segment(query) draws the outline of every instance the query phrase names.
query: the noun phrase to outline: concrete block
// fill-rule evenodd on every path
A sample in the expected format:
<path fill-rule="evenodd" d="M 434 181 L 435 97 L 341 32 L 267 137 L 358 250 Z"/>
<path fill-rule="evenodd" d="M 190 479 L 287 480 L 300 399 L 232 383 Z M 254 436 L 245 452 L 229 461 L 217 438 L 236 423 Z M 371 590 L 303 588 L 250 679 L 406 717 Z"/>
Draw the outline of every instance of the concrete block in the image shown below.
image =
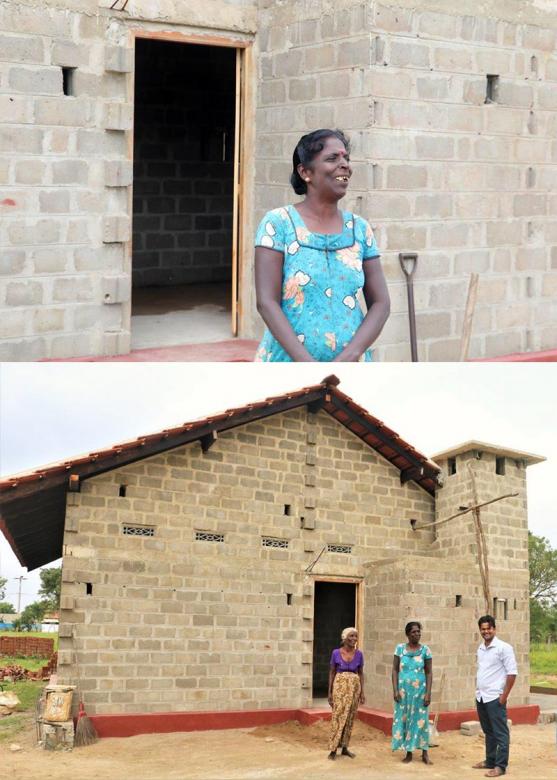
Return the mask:
<path fill-rule="evenodd" d="M 31 184 L 31 185 L 40 183 L 44 180 L 46 168 L 45 164 L 39 160 L 23 160 L 15 163 L 15 182 L 18 184 Z"/>
<path fill-rule="evenodd" d="M 105 49 L 105 70 L 109 72 L 128 73 L 132 72 L 133 68 L 133 49 L 120 46 L 107 46 Z"/>
<path fill-rule="evenodd" d="M 557 711 L 543 710 L 539 713 L 538 723 L 543 724 L 553 723 L 557 721 Z"/>
<path fill-rule="evenodd" d="M 58 126 L 81 127 L 85 126 L 91 123 L 93 112 L 93 104 L 86 98 L 69 98 L 65 96 L 61 98 L 50 98 L 44 97 L 36 98 L 34 102 L 34 113 L 35 123 L 39 125 L 53 125 Z"/>
<path fill-rule="evenodd" d="M 387 187 L 390 189 L 421 189 L 427 187 L 428 175 L 428 168 L 425 166 L 403 165 L 393 165 L 388 165 L 387 172 Z"/>
<path fill-rule="evenodd" d="M 42 303 L 44 294 L 43 283 L 36 281 L 26 280 L 24 281 L 11 282 L 7 284 L 6 293 L 6 304 L 9 306 L 28 306 Z"/>
<path fill-rule="evenodd" d="M 23 309 L 15 309 L 11 311 L 4 310 L 0 319 L 0 339 L 18 338 L 25 335 L 28 316 L 27 310 Z"/>
<path fill-rule="evenodd" d="M 52 299 L 55 302 L 69 302 L 74 303 L 94 300 L 95 292 L 89 277 L 67 277 L 55 279 L 53 284 Z"/>
<path fill-rule="evenodd" d="M 55 162 L 52 165 L 52 178 L 53 184 L 77 184 L 86 185 L 88 182 L 89 164 L 85 161 L 81 160 L 63 160 L 65 161 Z"/>
<path fill-rule="evenodd" d="M 9 87 L 13 90 L 27 93 L 35 95 L 48 94 L 62 94 L 62 72 L 60 68 L 51 68 L 44 66 L 40 68 L 22 67 L 14 67 L 10 69 L 8 79 Z"/>
<path fill-rule="evenodd" d="M 25 264 L 25 251 L 21 250 L 9 250 L 3 249 L 0 255 L 0 275 L 16 275 L 22 272 Z"/>
<path fill-rule="evenodd" d="M 407 40 L 401 41 L 394 40 L 391 45 L 391 49 L 390 56 L 386 56 L 390 65 L 400 67 L 430 68 L 430 47 L 424 44 L 409 43 Z"/>
<path fill-rule="evenodd" d="M 515 106 L 523 108 L 530 108 L 533 104 L 533 90 L 531 86 L 522 84 L 518 84 L 502 79 L 499 84 L 498 90 L 497 103 L 504 105 Z"/>
<path fill-rule="evenodd" d="M 7 34 L 5 35 L 0 35 L 0 50 L 2 53 L 2 58 L 9 62 L 19 62 L 40 63 L 44 62 L 45 56 L 45 42 L 42 38 L 33 36 L 22 37 Z"/>
<path fill-rule="evenodd" d="M 123 330 L 115 332 L 105 332 L 102 337 L 102 355 L 109 355 L 126 354 L 130 352 L 131 346 L 131 333 L 128 331 Z"/>
<path fill-rule="evenodd" d="M 42 191 L 39 195 L 39 199 L 40 211 L 53 214 L 58 213 L 68 213 L 70 206 L 70 192 L 66 189 L 56 189 L 58 190 Z"/>
<path fill-rule="evenodd" d="M 106 187 L 126 187 L 132 184 L 133 178 L 133 163 L 129 161 L 113 160 L 107 160 L 104 165 L 104 182 Z"/>
<path fill-rule="evenodd" d="M 51 52 L 51 61 L 53 65 L 74 68 L 81 66 L 87 65 L 89 60 L 89 49 L 87 46 L 79 45 L 70 41 L 62 40 L 52 41 Z"/>
<path fill-rule="evenodd" d="M 482 733 L 481 726 L 479 721 L 467 721 L 461 723 L 460 728 L 460 733 L 465 736 L 475 736 Z"/>
<path fill-rule="evenodd" d="M 334 67 L 336 60 L 336 49 L 334 44 L 326 44 L 305 49 L 305 72 L 312 72 L 320 70 L 328 70 Z"/>
<path fill-rule="evenodd" d="M 113 103 L 107 103 L 105 107 L 105 115 L 104 126 L 106 130 L 126 131 L 131 129 L 133 125 L 133 105 L 121 102 L 115 102 Z"/>
<path fill-rule="evenodd" d="M 31 258 L 34 270 L 36 274 L 53 273 L 69 270 L 69 255 L 63 250 L 59 248 L 44 248 L 32 251 Z"/>
<path fill-rule="evenodd" d="M 126 215 L 117 215 L 113 216 L 107 216 L 102 219 L 102 234 L 104 243 L 116 243 L 129 241 L 131 237 L 131 227 L 130 218 Z"/>
<path fill-rule="evenodd" d="M 42 308 L 35 311 L 33 315 L 33 332 L 38 334 L 48 332 L 59 331 L 64 329 L 64 309 L 58 309 Z"/>
<path fill-rule="evenodd" d="M 129 275 L 113 275 L 103 277 L 101 285 L 102 294 L 104 303 L 109 305 L 126 302 L 130 300 L 131 292 L 131 281 Z"/>
<path fill-rule="evenodd" d="M 310 101 L 314 99 L 316 94 L 316 80 L 312 77 L 301 79 L 291 79 L 289 82 L 289 99 L 292 101 Z"/>

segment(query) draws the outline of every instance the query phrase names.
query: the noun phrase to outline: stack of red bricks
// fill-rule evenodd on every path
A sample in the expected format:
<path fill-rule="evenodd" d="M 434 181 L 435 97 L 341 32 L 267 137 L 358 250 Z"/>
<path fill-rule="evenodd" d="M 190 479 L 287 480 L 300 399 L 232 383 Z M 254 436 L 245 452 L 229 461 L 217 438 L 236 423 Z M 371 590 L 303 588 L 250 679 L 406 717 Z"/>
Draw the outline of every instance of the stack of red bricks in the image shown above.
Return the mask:
<path fill-rule="evenodd" d="M 20 637 L 0 636 L 0 656 L 22 656 L 51 657 L 54 650 L 54 639 L 38 637 Z"/>

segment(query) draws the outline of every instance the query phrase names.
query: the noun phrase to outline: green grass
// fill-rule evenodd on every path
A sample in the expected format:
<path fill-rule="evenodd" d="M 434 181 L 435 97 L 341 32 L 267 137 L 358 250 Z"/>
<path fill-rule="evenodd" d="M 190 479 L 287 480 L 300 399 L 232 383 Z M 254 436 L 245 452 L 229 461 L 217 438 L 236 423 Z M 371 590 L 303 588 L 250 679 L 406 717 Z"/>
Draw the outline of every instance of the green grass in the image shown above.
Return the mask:
<path fill-rule="evenodd" d="M 532 643 L 530 651 L 530 666 L 532 676 L 557 675 L 557 644 L 551 645 L 536 643 Z"/>
<path fill-rule="evenodd" d="M 0 667 L 7 666 L 17 665 L 30 671 L 37 671 L 48 663 L 48 658 L 32 656 L 12 656 L 0 655 Z"/>
<path fill-rule="evenodd" d="M 13 740 L 19 732 L 26 728 L 30 720 L 34 715 L 37 700 L 40 696 L 45 683 L 36 681 L 22 681 L 13 683 L 0 683 L 0 687 L 4 692 L 13 691 L 19 699 L 20 703 L 13 714 L 7 717 L 0 719 L 0 743 Z"/>

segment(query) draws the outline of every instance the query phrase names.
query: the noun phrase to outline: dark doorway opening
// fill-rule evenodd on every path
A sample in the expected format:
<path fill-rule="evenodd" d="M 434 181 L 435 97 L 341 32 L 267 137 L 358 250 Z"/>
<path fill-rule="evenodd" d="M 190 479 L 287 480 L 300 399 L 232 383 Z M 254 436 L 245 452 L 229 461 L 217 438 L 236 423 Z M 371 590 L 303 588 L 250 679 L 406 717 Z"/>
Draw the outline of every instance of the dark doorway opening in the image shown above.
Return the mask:
<path fill-rule="evenodd" d="M 236 48 L 211 46 L 137 38 L 135 68 L 133 237 L 132 246 L 132 348 L 166 346 L 231 338 L 232 268 L 235 122 L 236 100 Z"/>
<path fill-rule="evenodd" d="M 317 581 L 315 585 L 314 616 L 313 669 L 313 698 L 327 697 L 329 665 L 332 650 L 340 645 L 340 635 L 344 628 L 356 625 L 356 583 L 323 582 Z"/>

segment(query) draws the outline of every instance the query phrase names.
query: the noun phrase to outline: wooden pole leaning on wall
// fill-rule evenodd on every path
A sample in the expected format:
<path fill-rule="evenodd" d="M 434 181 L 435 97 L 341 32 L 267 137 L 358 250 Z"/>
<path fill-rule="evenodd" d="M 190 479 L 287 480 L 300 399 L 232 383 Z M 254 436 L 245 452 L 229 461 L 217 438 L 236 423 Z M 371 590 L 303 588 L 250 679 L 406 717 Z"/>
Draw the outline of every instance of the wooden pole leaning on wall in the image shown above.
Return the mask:
<path fill-rule="evenodd" d="M 468 355 L 472 329 L 473 319 L 477 297 L 479 278 L 479 274 L 472 273 L 470 277 L 466 306 L 465 310 L 459 360 L 462 362 L 468 360 Z"/>

